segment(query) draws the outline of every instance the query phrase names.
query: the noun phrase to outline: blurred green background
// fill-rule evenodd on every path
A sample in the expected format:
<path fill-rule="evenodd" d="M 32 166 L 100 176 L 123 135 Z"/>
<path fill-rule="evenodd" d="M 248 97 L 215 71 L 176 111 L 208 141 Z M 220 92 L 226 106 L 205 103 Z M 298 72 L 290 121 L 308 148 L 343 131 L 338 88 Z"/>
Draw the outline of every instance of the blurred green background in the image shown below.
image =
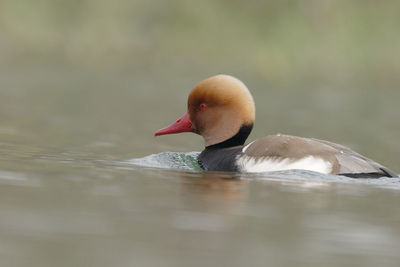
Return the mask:
<path fill-rule="evenodd" d="M 257 121 L 251 139 L 278 132 L 325 139 L 347 145 L 395 170 L 400 171 L 398 156 L 400 151 L 399 99 L 400 95 L 400 1 L 359 1 L 320 0 L 300 1 L 179 1 L 35 0 L 0 0 L 0 139 L 3 144 L 18 144 L 22 152 L 34 150 L 38 154 L 50 151 L 75 151 L 88 153 L 98 158 L 119 159 L 142 156 L 162 151 L 200 151 L 203 146 L 201 138 L 191 135 L 171 136 L 153 139 L 153 132 L 171 122 L 185 111 L 187 94 L 197 82 L 209 76 L 221 73 L 234 75 L 245 82 L 254 95 L 257 106 Z"/>

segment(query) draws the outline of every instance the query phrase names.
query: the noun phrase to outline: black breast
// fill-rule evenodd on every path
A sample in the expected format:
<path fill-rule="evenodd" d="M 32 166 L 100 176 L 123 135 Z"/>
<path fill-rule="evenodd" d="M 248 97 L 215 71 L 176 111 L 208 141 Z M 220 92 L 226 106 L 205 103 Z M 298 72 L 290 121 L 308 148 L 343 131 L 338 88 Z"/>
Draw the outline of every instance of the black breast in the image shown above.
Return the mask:
<path fill-rule="evenodd" d="M 252 130 L 253 124 L 248 125 L 242 125 L 237 134 L 230 138 L 222 142 L 206 147 L 198 157 L 198 162 L 204 170 L 213 171 L 232 171 L 230 172 L 238 171 L 238 167 L 236 163 L 237 154 L 238 155 L 242 153 L 243 144 Z"/>
<path fill-rule="evenodd" d="M 236 147 L 222 148 L 207 148 L 201 152 L 198 158 L 198 162 L 204 170 L 213 171 L 238 171 L 238 168 L 236 164 L 236 159 L 237 155 L 241 154 L 243 146 L 234 146 Z"/>

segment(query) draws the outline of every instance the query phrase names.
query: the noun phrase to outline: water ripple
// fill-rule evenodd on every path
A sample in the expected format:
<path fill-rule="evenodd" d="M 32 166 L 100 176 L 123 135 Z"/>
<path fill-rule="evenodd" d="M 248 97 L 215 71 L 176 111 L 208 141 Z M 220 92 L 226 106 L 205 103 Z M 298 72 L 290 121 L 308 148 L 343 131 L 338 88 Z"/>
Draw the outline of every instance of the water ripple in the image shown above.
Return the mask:
<path fill-rule="evenodd" d="M 126 161 L 125 163 L 131 164 L 139 166 L 155 168 L 174 169 L 194 171 L 202 171 L 197 161 L 197 158 L 200 152 L 188 152 L 184 153 L 182 152 L 161 152 L 163 153 L 154 154 L 141 158 L 136 158 Z"/>

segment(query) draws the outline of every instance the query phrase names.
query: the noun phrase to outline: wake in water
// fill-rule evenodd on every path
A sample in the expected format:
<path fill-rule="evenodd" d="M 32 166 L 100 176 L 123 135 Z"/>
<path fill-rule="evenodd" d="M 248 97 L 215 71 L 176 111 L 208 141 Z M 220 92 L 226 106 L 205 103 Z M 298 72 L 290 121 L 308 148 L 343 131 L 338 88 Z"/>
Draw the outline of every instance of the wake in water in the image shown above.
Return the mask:
<path fill-rule="evenodd" d="M 126 161 L 126 163 L 145 167 L 158 168 L 171 169 L 193 171 L 202 171 L 202 170 L 197 161 L 197 158 L 200 153 L 198 152 L 185 152 L 187 153 L 179 152 L 161 152 L 163 153 L 154 154 L 141 158 L 136 158 Z"/>

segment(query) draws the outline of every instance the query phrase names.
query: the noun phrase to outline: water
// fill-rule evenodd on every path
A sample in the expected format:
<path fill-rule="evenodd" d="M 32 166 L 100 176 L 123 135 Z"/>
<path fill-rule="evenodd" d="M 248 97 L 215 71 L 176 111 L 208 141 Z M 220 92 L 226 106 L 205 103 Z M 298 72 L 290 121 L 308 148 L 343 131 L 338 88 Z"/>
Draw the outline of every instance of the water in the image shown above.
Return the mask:
<path fill-rule="evenodd" d="M 158 154 L 154 154 L 141 158 L 136 158 L 126 161 L 126 163 L 139 166 L 157 168 L 172 169 L 194 171 L 201 171 L 201 168 L 197 161 L 197 158 L 200 153 L 198 152 L 189 152 L 185 153 L 173 152 L 163 152 Z"/>

